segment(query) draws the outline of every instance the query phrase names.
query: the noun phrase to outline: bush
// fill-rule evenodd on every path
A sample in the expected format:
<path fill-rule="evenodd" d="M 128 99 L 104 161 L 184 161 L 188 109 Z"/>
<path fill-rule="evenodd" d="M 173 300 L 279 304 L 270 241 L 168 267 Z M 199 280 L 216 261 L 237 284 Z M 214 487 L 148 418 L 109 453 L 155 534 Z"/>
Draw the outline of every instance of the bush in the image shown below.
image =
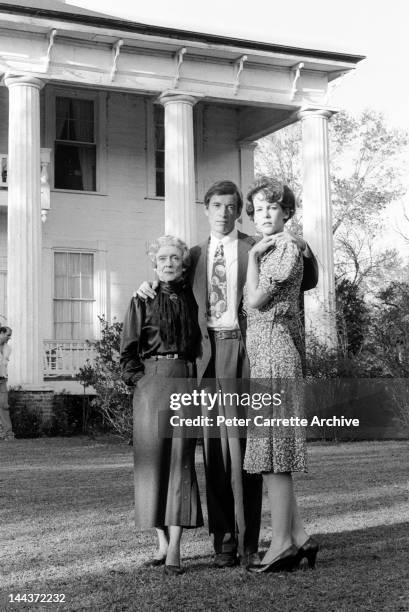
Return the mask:
<path fill-rule="evenodd" d="M 43 418 L 41 409 L 38 407 L 29 406 L 25 403 L 22 404 L 17 402 L 16 392 L 10 391 L 8 397 L 10 416 L 14 435 L 18 438 L 36 438 L 42 435 Z"/>
<path fill-rule="evenodd" d="M 103 316 L 99 318 L 101 326 L 101 339 L 94 344 L 96 356 L 92 363 L 89 359 L 78 373 L 78 380 L 86 387 L 93 387 L 97 395 L 91 402 L 92 407 L 99 411 L 105 424 L 122 437 L 129 440 L 132 438 L 133 423 L 132 406 L 132 393 L 122 380 L 119 360 L 120 338 L 123 325 L 115 320 L 110 324 Z"/>
<path fill-rule="evenodd" d="M 101 414 L 93 409 L 89 396 L 72 395 L 63 392 L 54 395 L 51 417 L 45 419 L 41 406 L 34 406 L 27 402 L 18 401 L 19 389 L 11 389 L 8 396 L 10 413 L 14 434 L 19 438 L 34 438 L 44 436 L 68 436 L 80 434 L 91 434 L 97 432 L 104 431 Z"/>
<path fill-rule="evenodd" d="M 51 421 L 46 427 L 46 435 L 53 436 L 68 436 L 80 434 L 92 434 L 104 430 L 102 419 L 100 412 L 94 409 L 92 405 L 92 397 L 85 395 L 72 395 L 65 392 L 54 395 L 53 412 Z"/>

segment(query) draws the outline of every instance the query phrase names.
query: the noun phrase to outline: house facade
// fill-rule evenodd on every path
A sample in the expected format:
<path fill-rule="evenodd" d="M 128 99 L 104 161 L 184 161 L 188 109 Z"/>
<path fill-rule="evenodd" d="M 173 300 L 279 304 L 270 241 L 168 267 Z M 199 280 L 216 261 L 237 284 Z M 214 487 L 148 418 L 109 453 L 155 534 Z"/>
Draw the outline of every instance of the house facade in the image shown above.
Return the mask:
<path fill-rule="evenodd" d="M 145 253 L 148 242 L 164 233 L 176 234 L 191 246 L 208 234 L 203 209 L 203 195 L 215 180 L 231 179 L 245 191 L 254 176 L 254 149 L 258 138 L 297 121 L 302 121 L 304 177 L 303 189 L 304 233 L 321 266 L 319 286 L 305 298 L 307 329 L 315 329 L 322 341 L 335 344 L 334 285 L 327 124 L 332 112 L 330 94 L 333 81 L 354 68 L 361 56 L 280 46 L 138 24 L 93 13 L 52 0 L 46 3 L 0 3 L 0 66 L 3 77 L 0 92 L 0 164 L 0 316 L 13 330 L 13 356 L 9 368 L 9 383 L 33 390 L 47 387 L 76 390 L 67 380 L 93 351 L 87 340 L 98 338 L 98 315 L 121 319 L 134 288 L 153 275 Z M 238 226 L 253 234 L 252 224 L 243 217 Z"/>

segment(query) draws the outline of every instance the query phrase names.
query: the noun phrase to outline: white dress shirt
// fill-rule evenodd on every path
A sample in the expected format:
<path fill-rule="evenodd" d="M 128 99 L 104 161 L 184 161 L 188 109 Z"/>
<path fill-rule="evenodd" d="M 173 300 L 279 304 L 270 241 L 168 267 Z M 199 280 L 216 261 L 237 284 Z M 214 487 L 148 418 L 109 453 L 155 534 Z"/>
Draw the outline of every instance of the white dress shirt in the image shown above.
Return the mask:
<path fill-rule="evenodd" d="M 6 343 L 4 343 L 4 344 L 0 346 L 0 378 L 7 378 L 7 369 L 10 356 L 11 352 L 11 347 Z"/>
<path fill-rule="evenodd" d="M 237 290 L 238 270 L 238 233 L 235 228 L 231 233 L 220 239 L 211 234 L 207 254 L 207 293 L 211 284 L 211 280 L 215 251 L 221 242 L 223 246 L 226 265 L 227 297 L 227 310 L 218 318 L 208 315 L 207 324 L 208 328 L 213 329 L 221 329 L 226 330 L 239 329 L 238 318 Z"/>

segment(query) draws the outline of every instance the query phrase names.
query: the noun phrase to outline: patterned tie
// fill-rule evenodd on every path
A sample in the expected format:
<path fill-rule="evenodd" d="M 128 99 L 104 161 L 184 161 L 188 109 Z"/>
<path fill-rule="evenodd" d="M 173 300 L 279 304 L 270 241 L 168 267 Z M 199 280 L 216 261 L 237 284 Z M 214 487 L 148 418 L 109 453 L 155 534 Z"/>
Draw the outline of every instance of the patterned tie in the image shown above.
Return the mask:
<path fill-rule="evenodd" d="M 215 251 L 212 268 L 211 281 L 209 293 L 209 302 L 208 313 L 210 317 L 220 318 L 227 309 L 227 291 L 226 268 L 226 263 L 224 254 L 224 250 L 222 242 L 220 242 Z"/>

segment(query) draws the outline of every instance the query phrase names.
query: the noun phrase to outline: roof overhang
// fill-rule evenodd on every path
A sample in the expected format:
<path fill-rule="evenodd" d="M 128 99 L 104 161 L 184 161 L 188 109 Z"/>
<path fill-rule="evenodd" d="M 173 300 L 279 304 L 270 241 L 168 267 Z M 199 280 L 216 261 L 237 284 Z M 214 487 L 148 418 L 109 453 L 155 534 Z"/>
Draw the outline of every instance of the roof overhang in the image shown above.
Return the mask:
<path fill-rule="evenodd" d="M 330 107 L 330 82 L 354 69 L 363 56 L 320 50 L 306 49 L 143 24 L 117 19 L 68 5 L 56 0 L 44 0 L 38 8 L 31 2 L 20 0 L 20 6 L 0 1 L 0 71 L 11 74 L 30 74 L 44 79 L 48 82 L 103 89 L 121 90 L 155 96 L 167 90 L 188 91 L 199 99 L 255 107 L 273 108 L 289 117 L 298 109 L 307 106 Z"/>

